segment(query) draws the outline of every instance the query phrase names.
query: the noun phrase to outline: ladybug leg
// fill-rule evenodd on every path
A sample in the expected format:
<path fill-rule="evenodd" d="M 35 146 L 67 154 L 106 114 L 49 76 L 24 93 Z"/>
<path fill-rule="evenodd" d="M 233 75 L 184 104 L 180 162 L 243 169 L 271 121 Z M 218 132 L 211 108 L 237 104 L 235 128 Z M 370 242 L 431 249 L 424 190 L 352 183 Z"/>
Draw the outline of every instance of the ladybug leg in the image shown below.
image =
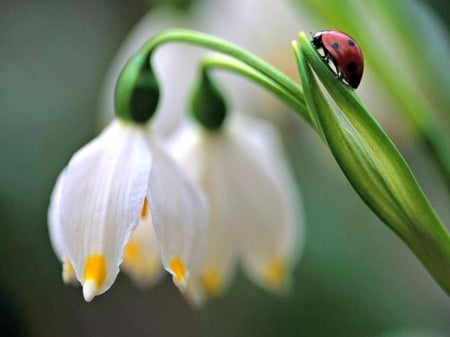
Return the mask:
<path fill-rule="evenodd" d="M 331 58 L 330 60 L 335 69 L 335 72 L 338 79 L 341 80 L 343 79 L 343 74 L 340 67 L 339 66 L 335 60 Z"/>
<path fill-rule="evenodd" d="M 338 68 L 337 77 L 337 79 L 347 84 L 348 86 L 349 84 L 348 79 L 344 77 L 344 73 L 339 69 L 341 68 Z"/>
<path fill-rule="evenodd" d="M 336 65 L 336 64 L 329 53 L 325 53 L 323 57 L 322 55 L 322 58 L 326 64 L 332 68 L 333 68 L 333 65 L 337 73 L 338 69 Z"/>
<path fill-rule="evenodd" d="M 336 61 L 329 56 L 329 60 L 328 63 L 331 69 L 335 72 L 337 79 L 341 80 L 342 78 L 343 80 L 343 74 L 339 66 Z"/>

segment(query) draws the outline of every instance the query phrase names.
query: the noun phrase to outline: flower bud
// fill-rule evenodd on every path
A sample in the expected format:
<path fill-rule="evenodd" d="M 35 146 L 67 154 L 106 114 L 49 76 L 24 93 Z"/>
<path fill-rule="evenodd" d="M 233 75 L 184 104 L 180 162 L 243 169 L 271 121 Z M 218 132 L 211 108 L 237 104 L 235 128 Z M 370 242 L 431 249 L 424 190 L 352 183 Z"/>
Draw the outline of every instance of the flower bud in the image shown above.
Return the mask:
<path fill-rule="evenodd" d="M 210 78 L 207 73 L 203 71 L 199 80 L 195 85 L 191 99 L 191 111 L 194 118 L 205 128 L 209 130 L 216 130 L 221 127 L 226 117 L 227 107 L 225 99 L 216 85 Z"/>
<path fill-rule="evenodd" d="M 160 91 L 158 81 L 154 73 L 150 62 L 150 58 L 147 52 L 142 51 L 134 55 L 125 66 L 120 75 L 115 88 L 115 104 L 116 114 L 120 119 L 132 121 L 138 123 L 146 123 L 153 115 L 156 110 L 159 101 Z"/>

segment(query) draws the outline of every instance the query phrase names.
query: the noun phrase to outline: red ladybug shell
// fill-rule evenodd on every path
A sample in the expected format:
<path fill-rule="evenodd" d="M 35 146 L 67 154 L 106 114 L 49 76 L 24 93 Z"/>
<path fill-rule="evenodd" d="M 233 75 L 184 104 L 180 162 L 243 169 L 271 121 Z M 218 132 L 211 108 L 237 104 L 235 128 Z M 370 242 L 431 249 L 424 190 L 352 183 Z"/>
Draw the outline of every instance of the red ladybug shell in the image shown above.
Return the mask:
<path fill-rule="evenodd" d="M 316 49 L 323 49 L 323 56 L 324 60 L 332 62 L 336 68 L 337 74 L 339 78 L 344 80 L 348 85 L 355 89 L 358 87 L 362 77 L 364 65 L 362 52 L 360 48 L 353 38 L 347 34 L 336 30 L 331 30 L 327 31 L 322 31 L 315 34 L 312 39 L 312 42 Z"/>

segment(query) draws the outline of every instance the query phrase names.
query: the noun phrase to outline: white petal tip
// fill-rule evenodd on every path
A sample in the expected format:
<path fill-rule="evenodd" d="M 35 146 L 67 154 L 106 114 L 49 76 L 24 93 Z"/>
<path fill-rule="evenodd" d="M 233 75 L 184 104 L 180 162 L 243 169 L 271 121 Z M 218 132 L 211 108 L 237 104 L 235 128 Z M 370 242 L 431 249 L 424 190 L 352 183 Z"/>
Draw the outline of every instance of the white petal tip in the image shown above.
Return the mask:
<path fill-rule="evenodd" d="M 62 277 L 64 284 L 69 285 L 73 283 L 73 279 L 66 274 L 65 275 L 63 272 Z"/>
<path fill-rule="evenodd" d="M 66 284 L 76 284 L 77 282 L 73 266 L 70 261 L 65 261 L 63 264 L 63 269 L 62 274 L 63 282 Z"/>
<path fill-rule="evenodd" d="M 192 280 L 188 285 L 186 290 L 183 294 L 191 306 L 195 308 L 199 308 L 203 306 L 206 302 L 206 297 L 203 291 L 198 287 L 194 286 Z"/>
<path fill-rule="evenodd" d="M 181 259 L 177 256 L 171 260 L 169 269 L 168 270 L 172 275 L 172 277 L 174 284 L 178 287 L 180 291 L 184 292 L 186 290 L 189 273 L 186 269 L 184 264 Z"/>
<path fill-rule="evenodd" d="M 182 292 L 186 291 L 187 287 L 187 282 L 185 278 L 183 279 L 179 279 L 175 276 L 173 276 L 172 279 L 174 283 L 181 292 Z"/>
<path fill-rule="evenodd" d="M 97 288 L 96 284 L 94 280 L 87 280 L 83 285 L 83 295 L 86 302 L 90 302 L 96 296 L 97 292 Z"/>
<path fill-rule="evenodd" d="M 262 278 L 264 286 L 269 290 L 275 293 L 279 293 L 281 294 L 286 291 L 286 289 L 291 272 L 289 266 L 284 259 L 280 258 L 273 258 L 267 262 Z"/>

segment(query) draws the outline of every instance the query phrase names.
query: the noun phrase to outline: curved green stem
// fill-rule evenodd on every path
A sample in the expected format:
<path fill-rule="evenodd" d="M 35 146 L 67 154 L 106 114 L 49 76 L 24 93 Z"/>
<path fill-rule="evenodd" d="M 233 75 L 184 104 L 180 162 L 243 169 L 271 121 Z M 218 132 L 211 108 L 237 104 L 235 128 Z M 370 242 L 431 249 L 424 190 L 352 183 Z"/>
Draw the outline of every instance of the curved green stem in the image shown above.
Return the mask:
<path fill-rule="evenodd" d="M 248 78 L 253 80 L 257 80 L 257 83 L 264 78 L 277 86 L 271 87 L 278 92 L 283 91 L 287 92 L 282 95 L 286 98 L 290 95 L 291 107 L 293 99 L 297 100 L 299 109 L 295 109 L 304 116 L 307 121 L 310 121 L 305 112 L 303 91 L 301 87 L 287 76 L 266 62 L 247 51 L 229 42 L 211 35 L 194 31 L 183 29 L 172 29 L 161 32 L 153 37 L 141 48 L 140 52 L 144 51 L 149 57 L 161 45 L 172 42 L 186 43 L 210 49 L 232 57 L 238 60 L 253 70 L 247 74 L 253 73 Z"/>
<path fill-rule="evenodd" d="M 223 55 L 213 55 L 203 58 L 201 64 L 202 70 L 207 71 L 211 69 L 223 69 L 240 75 L 252 81 L 256 84 L 265 89 L 286 104 L 301 114 L 309 123 L 309 117 L 304 103 L 296 97 L 291 94 L 270 78 L 237 60 Z"/>

